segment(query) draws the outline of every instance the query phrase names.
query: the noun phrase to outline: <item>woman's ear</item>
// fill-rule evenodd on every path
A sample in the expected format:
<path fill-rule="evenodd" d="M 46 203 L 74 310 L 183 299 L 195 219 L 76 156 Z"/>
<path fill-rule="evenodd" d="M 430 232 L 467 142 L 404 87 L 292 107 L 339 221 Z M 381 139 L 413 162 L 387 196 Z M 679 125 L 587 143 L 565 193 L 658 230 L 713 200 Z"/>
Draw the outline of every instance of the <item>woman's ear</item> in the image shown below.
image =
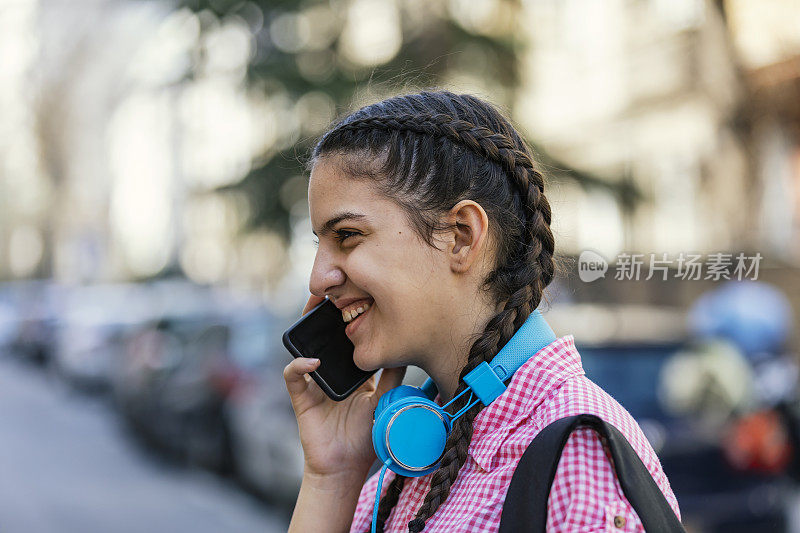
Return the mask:
<path fill-rule="evenodd" d="M 451 270 L 456 273 L 464 273 L 475 266 L 482 260 L 484 255 L 488 250 L 489 232 L 489 222 L 488 217 L 481 205 L 471 200 L 462 200 L 451 209 L 448 214 L 448 221 L 451 225 L 451 240 L 448 246 Z"/>

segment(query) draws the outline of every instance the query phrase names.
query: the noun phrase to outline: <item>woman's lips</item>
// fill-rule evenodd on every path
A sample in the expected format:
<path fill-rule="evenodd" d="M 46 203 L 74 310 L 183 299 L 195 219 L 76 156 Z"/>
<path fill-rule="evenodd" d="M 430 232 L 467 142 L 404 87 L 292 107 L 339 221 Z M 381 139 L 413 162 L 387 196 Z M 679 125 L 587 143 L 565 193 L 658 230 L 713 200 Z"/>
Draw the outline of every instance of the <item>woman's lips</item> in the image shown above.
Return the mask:
<path fill-rule="evenodd" d="M 373 301 L 364 299 L 356 302 L 345 307 L 342 311 L 342 317 L 345 322 L 350 322 L 354 318 L 367 310 Z"/>
<path fill-rule="evenodd" d="M 348 337 L 352 339 L 352 336 L 356 330 L 357 331 L 362 321 L 364 316 L 368 314 L 372 311 L 373 305 L 370 305 L 368 309 L 361 313 L 354 319 L 348 323 L 345 329 L 345 332 Z"/>

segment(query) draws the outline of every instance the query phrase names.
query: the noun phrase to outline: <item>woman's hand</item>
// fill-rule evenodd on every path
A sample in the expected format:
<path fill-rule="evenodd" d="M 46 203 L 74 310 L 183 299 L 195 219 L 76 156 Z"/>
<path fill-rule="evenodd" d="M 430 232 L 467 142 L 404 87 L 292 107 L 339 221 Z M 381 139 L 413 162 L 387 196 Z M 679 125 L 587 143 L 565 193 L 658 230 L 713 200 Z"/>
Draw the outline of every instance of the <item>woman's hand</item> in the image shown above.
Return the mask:
<path fill-rule="evenodd" d="M 305 474 L 314 476 L 365 475 L 375 458 L 371 437 L 374 410 L 381 395 L 392 388 L 401 384 L 406 368 L 384 369 L 376 386 L 376 377 L 371 378 L 346 399 L 339 402 L 331 400 L 308 374 L 319 367 L 319 360 L 307 358 L 296 358 L 284 368 L 284 376 L 298 424 L 300 437 L 305 457 Z M 323 301 L 321 297 L 311 295 L 303 311 L 303 315 Z"/>

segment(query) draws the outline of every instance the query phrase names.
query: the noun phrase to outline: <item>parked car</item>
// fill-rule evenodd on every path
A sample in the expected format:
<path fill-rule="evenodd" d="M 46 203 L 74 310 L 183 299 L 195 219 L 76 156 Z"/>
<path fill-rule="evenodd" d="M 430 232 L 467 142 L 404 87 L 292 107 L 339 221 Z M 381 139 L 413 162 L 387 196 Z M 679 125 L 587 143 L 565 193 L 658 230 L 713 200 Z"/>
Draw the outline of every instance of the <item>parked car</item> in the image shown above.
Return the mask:
<path fill-rule="evenodd" d="M 209 288 L 181 279 L 168 279 L 144 283 L 128 283 L 98 284 L 73 287 L 65 294 L 56 338 L 54 357 L 55 368 L 68 383 L 79 387 L 104 390 L 109 388 L 122 359 L 126 338 L 145 323 L 152 323 L 162 317 L 209 316 L 218 310 L 224 302 Z"/>
<path fill-rule="evenodd" d="M 243 387 L 250 388 L 258 381 L 258 374 L 266 367 L 280 337 L 275 317 L 263 308 L 251 308 L 218 314 L 166 319 L 147 327 L 131 337 L 126 355 L 126 365 L 116 386 L 117 398 L 122 410 L 137 429 L 152 443 L 179 459 L 227 474 L 239 473 L 237 447 L 250 438 L 249 428 L 238 423 L 238 404 L 230 399 Z"/>
<path fill-rule="evenodd" d="M 69 384 L 79 389 L 103 391 L 111 386 L 111 376 L 116 360 L 121 357 L 125 337 L 149 316 L 149 304 L 144 286 L 136 284 L 100 284 L 96 285 L 74 287 L 65 294 L 59 322 L 57 327 L 53 363 L 54 370 Z"/>
<path fill-rule="evenodd" d="M 49 280 L 42 279 L 8 282 L 3 285 L 3 291 L 6 301 L 14 311 L 15 317 L 13 323 L 9 326 L 14 328 L 13 332 L 8 332 L 9 337 L 7 347 L 10 352 L 21 359 L 40 365 L 49 365 L 54 352 L 55 336 L 63 295 L 64 288 Z"/>
<path fill-rule="evenodd" d="M 203 315 L 163 317 L 145 324 L 129 335 L 124 343 L 123 354 L 113 373 L 112 383 L 113 399 L 124 419 L 139 437 L 178 459 L 184 455 L 182 428 L 164 413 L 164 397 L 169 394 L 172 378 L 186 351 L 191 340 L 207 326 L 209 318 Z"/>
<path fill-rule="evenodd" d="M 10 350 L 12 342 L 19 326 L 19 319 L 15 308 L 10 303 L 0 300 L 0 354 L 4 354 Z"/>
<path fill-rule="evenodd" d="M 290 356 L 281 343 L 281 334 L 291 323 L 278 320 L 277 325 L 270 330 L 262 329 L 260 334 L 240 335 L 241 345 L 234 350 L 242 354 L 259 354 L 260 359 L 229 397 L 228 410 L 237 475 L 246 486 L 289 509 L 294 503 L 298 493 L 303 471 L 303 454 L 295 418 L 283 378 L 283 369 L 290 360 Z"/>

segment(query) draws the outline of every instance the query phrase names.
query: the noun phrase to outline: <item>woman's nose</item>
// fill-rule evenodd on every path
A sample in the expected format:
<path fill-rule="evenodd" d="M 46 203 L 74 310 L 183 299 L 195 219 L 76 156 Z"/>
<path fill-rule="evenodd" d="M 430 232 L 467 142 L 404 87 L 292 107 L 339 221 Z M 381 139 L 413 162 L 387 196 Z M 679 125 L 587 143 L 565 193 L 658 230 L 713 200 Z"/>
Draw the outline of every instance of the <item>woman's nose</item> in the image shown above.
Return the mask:
<path fill-rule="evenodd" d="M 315 259 L 310 278 L 309 287 L 310 292 L 317 296 L 322 297 L 331 292 L 331 289 L 344 283 L 345 279 L 345 275 L 341 268 L 331 260 L 330 256 L 318 249 Z"/>

